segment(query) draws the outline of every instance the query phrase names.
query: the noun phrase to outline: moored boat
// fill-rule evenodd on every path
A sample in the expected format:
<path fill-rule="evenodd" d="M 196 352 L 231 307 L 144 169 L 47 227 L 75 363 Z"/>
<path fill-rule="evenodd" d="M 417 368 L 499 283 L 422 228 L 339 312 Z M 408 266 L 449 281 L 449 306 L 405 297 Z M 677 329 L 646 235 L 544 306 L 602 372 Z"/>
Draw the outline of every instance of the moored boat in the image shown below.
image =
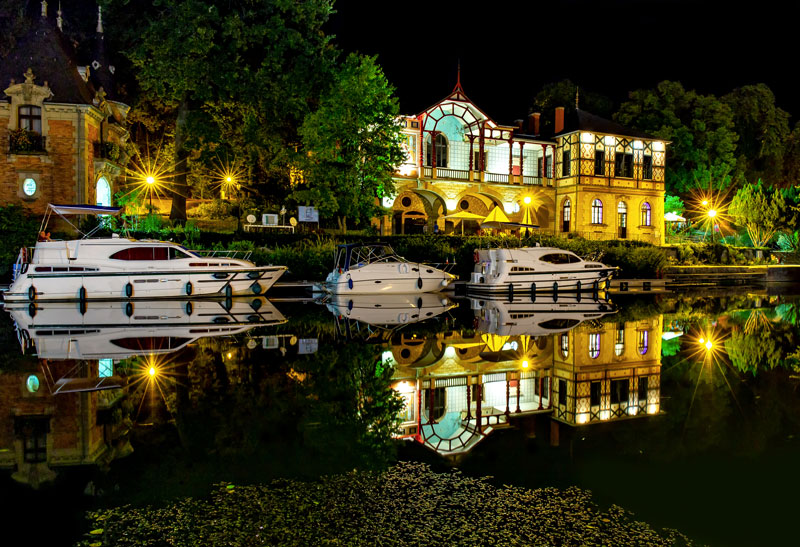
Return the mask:
<path fill-rule="evenodd" d="M 325 288 L 334 294 L 384 294 L 388 293 L 411 294 L 432 292 L 444 290 L 455 279 L 454 275 L 431 265 L 408 261 L 397 255 L 389 245 L 381 243 L 373 244 L 344 244 L 337 247 L 333 271 L 326 277 Z"/>
<path fill-rule="evenodd" d="M 227 255 L 213 254 L 206 256 L 174 243 L 152 240 L 137 240 L 114 235 L 106 238 L 54 241 L 42 237 L 33 248 L 23 248 L 14 267 L 14 280 L 4 296 L 5 302 L 44 300 L 52 301 L 175 298 L 184 297 L 258 295 L 267 291 L 286 270 L 286 266 L 257 266 L 248 260 Z M 63 217 L 69 215 L 117 215 L 121 209 L 96 206 L 68 206 L 51 204 L 43 222 L 42 235 L 51 212 Z"/>
<path fill-rule="evenodd" d="M 599 291 L 604 289 L 606 284 L 618 269 L 598 262 L 584 260 L 572 252 L 552 247 L 526 247 L 513 249 L 500 248 L 494 249 L 480 249 L 475 251 L 475 264 L 470 280 L 467 284 L 467 294 L 473 294 L 582 291 Z"/>

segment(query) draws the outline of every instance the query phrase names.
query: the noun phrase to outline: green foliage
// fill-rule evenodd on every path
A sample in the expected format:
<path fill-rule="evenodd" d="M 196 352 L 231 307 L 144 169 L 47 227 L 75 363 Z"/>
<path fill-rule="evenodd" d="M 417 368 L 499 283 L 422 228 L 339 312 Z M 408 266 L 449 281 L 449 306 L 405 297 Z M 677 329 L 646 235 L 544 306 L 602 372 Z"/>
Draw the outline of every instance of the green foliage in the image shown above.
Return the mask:
<path fill-rule="evenodd" d="M 575 111 L 576 92 L 579 96 L 579 108 L 599 116 L 609 118 L 613 112 L 613 102 L 606 96 L 581 88 L 568 79 L 545 84 L 535 96 L 530 111 L 541 113 L 540 132 L 547 134 L 553 132 L 554 116 L 554 108 L 559 107 L 565 107 L 565 116 L 568 116 Z"/>
<path fill-rule="evenodd" d="M 682 216 L 685 210 L 685 205 L 680 196 L 667 194 L 665 196 L 664 212 L 671 212 L 675 213 Z"/>
<path fill-rule="evenodd" d="M 738 190 L 729 207 L 729 212 L 735 223 L 745 227 L 754 245 L 758 247 L 766 246 L 770 241 L 776 232 L 786 227 L 786 218 L 790 215 L 788 206 L 782 192 L 772 187 L 765 187 L 759 179 L 758 184 L 746 184 Z"/>
<path fill-rule="evenodd" d="M 400 145 L 399 106 L 392 89 L 374 58 L 351 54 L 337 71 L 332 86 L 322 95 L 319 108 L 307 116 L 300 129 L 305 156 L 304 169 L 304 183 L 293 193 L 296 200 L 318 206 L 321 218 L 340 217 L 340 230 L 345 231 L 348 217 L 357 224 L 366 223 L 379 212 L 378 199 L 394 194 L 393 174 L 395 167 L 404 159 Z"/>
<path fill-rule="evenodd" d="M 701 95 L 693 91 L 686 91 L 679 82 L 662 81 L 654 89 L 629 92 L 629 100 L 621 105 L 614 119 L 622 124 L 639 129 L 671 142 L 667 149 L 666 187 L 669 193 L 681 193 L 697 188 L 725 189 L 742 176 L 735 153 L 738 137 L 736 130 L 734 113 L 730 105 L 711 95 Z"/>
<path fill-rule="evenodd" d="M 191 218 L 218 220 L 229 218 L 233 215 L 233 205 L 228 201 L 216 198 L 211 201 L 201 203 L 196 207 L 191 210 Z"/>
<path fill-rule="evenodd" d="M 789 135 L 789 114 L 776 106 L 774 94 L 767 85 L 762 83 L 740 87 L 720 99 L 730 107 L 733 113 L 735 130 L 739 137 L 737 144 L 738 161 L 746 180 L 764 179 L 773 184 L 781 184 L 783 180 L 783 165 L 785 150 Z"/>
<path fill-rule="evenodd" d="M 36 243 L 39 226 L 39 221 L 28 216 L 22 207 L 15 205 L 11 205 L 4 207 L 0 207 L 0 234 L 2 234 L 2 245 L 0 245 L 0 278 L 10 279 L 12 267 L 17 258 L 22 247 L 32 246 Z"/>

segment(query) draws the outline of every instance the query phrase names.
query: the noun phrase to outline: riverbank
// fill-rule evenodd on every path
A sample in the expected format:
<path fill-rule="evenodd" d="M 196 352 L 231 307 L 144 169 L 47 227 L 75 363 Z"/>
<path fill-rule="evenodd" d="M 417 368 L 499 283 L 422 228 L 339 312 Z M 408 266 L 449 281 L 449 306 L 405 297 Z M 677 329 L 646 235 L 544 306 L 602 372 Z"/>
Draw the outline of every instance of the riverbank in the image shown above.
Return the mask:
<path fill-rule="evenodd" d="M 402 462 L 381 473 L 355 472 L 327 477 L 313 482 L 283 480 L 256 486 L 220 485 L 206 499 L 181 499 L 159 509 L 123 507 L 89 513 L 91 532 L 80 546 L 214 545 L 493 545 L 645 545 L 656 546 L 695 545 L 692 541 L 676 530 L 656 530 L 645 523 L 634 520 L 633 515 L 616 506 L 601 511 L 593 502 L 589 492 L 578 488 L 534 490 L 512 486 L 496 487 L 487 480 L 468 477 L 459 472 L 435 473 L 426 464 Z"/>

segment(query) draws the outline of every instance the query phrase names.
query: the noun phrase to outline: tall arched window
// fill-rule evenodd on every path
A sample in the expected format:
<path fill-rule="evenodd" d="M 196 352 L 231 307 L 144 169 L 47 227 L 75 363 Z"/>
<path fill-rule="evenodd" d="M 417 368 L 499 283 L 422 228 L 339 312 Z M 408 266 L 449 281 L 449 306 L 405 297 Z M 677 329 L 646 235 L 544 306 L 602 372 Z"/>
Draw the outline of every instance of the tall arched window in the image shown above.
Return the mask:
<path fill-rule="evenodd" d="M 624 202 L 620 201 L 618 204 L 618 237 L 621 239 L 625 239 L 627 236 L 627 207 Z"/>
<path fill-rule="evenodd" d="M 625 332 L 623 327 L 618 327 L 616 332 L 615 345 L 615 356 L 622 356 L 624 352 L 625 347 L 624 332 Z"/>
<path fill-rule="evenodd" d="M 562 216 L 563 216 L 563 232 L 569 232 L 570 228 L 571 212 L 571 202 L 569 198 L 564 200 Z"/>
<path fill-rule="evenodd" d="M 641 209 L 641 226 L 651 226 L 651 205 L 647 202 L 643 202 Z"/>
<path fill-rule="evenodd" d="M 603 224 L 603 202 L 599 199 L 594 199 L 592 203 L 591 218 L 591 224 Z"/>
<path fill-rule="evenodd" d="M 598 357 L 600 353 L 600 333 L 589 333 L 589 356 L 593 359 Z"/>
<path fill-rule="evenodd" d="M 569 354 L 569 337 L 567 333 L 563 333 L 560 337 L 560 345 L 562 356 L 565 358 L 567 358 Z"/>
<path fill-rule="evenodd" d="M 111 190 L 110 185 L 104 177 L 100 177 L 97 182 L 96 189 L 96 204 L 100 206 L 111 206 Z"/>
<path fill-rule="evenodd" d="M 640 355 L 644 355 L 648 352 L 649 346 L 649 330 L 641 330 L 637 332 L 637 348 Z"/>
<path fill-rule="evenodd" d="M 448 142 L 446 137 L 442 133 L 436 134 L 436 168 L 440 167 L 444 168 L 448 167 Z M 432 166 L 432 158 L 433 148 L 430 133 L 426 139 L 426 166 Z"/>

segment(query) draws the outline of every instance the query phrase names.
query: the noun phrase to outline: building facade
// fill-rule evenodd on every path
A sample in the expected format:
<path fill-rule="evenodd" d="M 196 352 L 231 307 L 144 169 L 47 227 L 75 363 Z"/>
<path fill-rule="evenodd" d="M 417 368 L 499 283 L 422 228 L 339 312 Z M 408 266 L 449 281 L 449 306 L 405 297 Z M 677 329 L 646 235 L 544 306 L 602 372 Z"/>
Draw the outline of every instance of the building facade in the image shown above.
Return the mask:
<path fill-rule="evenodd" d="M 544 136 L 540 130 L 540 113 L 535 113 L 513 126 L 503 126 L 495 122 L 467 97 L 459 80 L 454 89 L 447 97 L 415 116 L 407 116 L 402 119 L 406 160 L 397 170 L 395 177 L 396 197 L 382 200 L 388 214 L 381 219 L 382 233 L 473 232 L 479 229 L 479 221 L 500 206 L 511 222 L 534 223 L 542 233 L 594 239 L 629 239 L 664 244 L 663 210 L 665 154 L 666 142 L 578 109 L 566 116 L 563 108 L 556 108 L 554 134 Z"/>
<path fill-rule="evenodd" d="M 18 204 L 34 215 L 43 213 L 48 203 L 85 203 L 110 205 L 122 175 L 128 134 L 124 124 L 130 108 L 116 98 L 113 80 L 114 66 L 107 62 L 101 16 L 98 12 L 97 31 L 91 48 L 91 57 L 86 64 L 77 64 L 74 45 L 63 35 L 61 13 L 56 17 L 48 15 L 46 2 L 42 2 L 41 15 L 31 19 L 29 30 L 0 63 L 0 81 L 5 86 L 0 102 L 0 142 L 5 148 L 5 159 L 0 165 L 0 204 Z"/>

